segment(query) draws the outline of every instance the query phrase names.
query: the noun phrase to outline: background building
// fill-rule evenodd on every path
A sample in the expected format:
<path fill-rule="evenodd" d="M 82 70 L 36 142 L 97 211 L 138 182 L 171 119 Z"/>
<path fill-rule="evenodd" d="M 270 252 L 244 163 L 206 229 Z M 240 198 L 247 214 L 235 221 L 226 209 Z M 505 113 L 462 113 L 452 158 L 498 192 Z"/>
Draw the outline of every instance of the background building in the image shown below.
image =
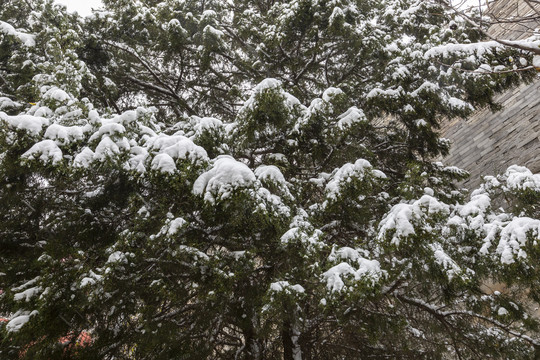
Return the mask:
<path fill-rule="evenodd" d="M 450 153 L 444 160 L 446 164 L 458 166 L 469 171 L 472 175 L 466 184 L 472 186 L 478 185 L 482 180 L 482 176 L 495 174 L 503 172 L 509 165 L 516 164 L 527 166 L 533 173 L 540 172 L 540 77 L 531 84 L 525 84 L 500 95 L 496 99 L 503 106 L 502 110 L 495 113 L 488 109 L 482 109 L 467 120 L 455 119 L 442 124 L 441 129 L 442 136 L 451 140 L 452 146 Z M 526 0 L 499 0 L 492 3 L 490 11 L 494 18 L 501 21 L 490 28 L 490 33 L 500 39 L 522 39 L 527 38 L 535 34 L 535 29 L 540 28 L 540 22 L 536 20 L 523 21 L 527 17 L 540 17 L 540 5 L 535 5 L 539 11 L 533 10 Z M 506 22 L 513 17 L 516 22 Z"/>

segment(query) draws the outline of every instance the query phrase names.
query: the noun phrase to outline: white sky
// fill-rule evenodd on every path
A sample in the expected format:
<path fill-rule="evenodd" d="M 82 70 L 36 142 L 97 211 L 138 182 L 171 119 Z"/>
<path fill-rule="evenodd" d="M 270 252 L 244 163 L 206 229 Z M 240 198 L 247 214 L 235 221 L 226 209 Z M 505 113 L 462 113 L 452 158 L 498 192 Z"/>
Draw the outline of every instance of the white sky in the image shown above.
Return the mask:
<path fill-rule="evenodd" d="M 76 12 L 82 16 L 86 16 L 91 14 L 91 8 L 97 8 L 101 6 L 101 0 L 55 0 L 55 2 L 60 3 L 67 6 L 68 11 L 72 12 Z"/>

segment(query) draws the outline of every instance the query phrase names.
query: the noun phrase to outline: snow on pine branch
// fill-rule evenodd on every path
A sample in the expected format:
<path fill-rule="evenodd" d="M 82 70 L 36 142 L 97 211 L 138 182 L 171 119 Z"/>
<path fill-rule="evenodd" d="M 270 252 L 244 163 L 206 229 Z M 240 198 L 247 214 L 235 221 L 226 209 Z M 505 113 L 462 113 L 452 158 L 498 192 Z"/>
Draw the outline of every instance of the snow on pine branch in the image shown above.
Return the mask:
<path fill-rule="evenodd" d="M 35 35 L 30 34 L 16 30 L 13 26 L 3 21 L 0 21 L 0 32 L 6 35 L 13 36 L 16 38 L 27 47 L 31 47 L 35 46 Z"/>

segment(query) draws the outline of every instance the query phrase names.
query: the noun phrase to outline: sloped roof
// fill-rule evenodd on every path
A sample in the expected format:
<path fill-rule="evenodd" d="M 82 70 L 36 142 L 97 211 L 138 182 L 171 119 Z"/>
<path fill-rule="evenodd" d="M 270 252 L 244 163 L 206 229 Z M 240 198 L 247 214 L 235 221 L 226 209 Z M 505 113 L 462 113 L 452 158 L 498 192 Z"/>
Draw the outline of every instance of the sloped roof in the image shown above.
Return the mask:
<path fill-rule="evenodd" d="M 540 172 L 540 77 L 531 84 L 525 84 L 500 95 L 495 99 L 504 107 L 501 111 L 494 113 L 487 109 L 481 110 L 466 120 L 458 119 L 441 124 L 441 135 L 451 140 L 452 146 L 450 153 L 444 160 L 446 164 L 458 166 L 469 171 L 472 175 L 465 185 L 470 186 L 475 186 L 481 183 L 483 176 L 497 174 L 505 171 L 510 165 L 515 164 L 527 166 L 534 172 Z M 528 16 L 536 15 L 525 0 L 499 0 L 489 4 L 489 11 L 494 14 L 495 19 L 508 19 L 513 18 L 522 20 Z M 490 34 L 502 39 L 521 39 L 533 36 L 535 28 L 540 27 L 540 22 L 532 21 L 522 21 L 515 23 L 501 21 L 490 28 Z"/>

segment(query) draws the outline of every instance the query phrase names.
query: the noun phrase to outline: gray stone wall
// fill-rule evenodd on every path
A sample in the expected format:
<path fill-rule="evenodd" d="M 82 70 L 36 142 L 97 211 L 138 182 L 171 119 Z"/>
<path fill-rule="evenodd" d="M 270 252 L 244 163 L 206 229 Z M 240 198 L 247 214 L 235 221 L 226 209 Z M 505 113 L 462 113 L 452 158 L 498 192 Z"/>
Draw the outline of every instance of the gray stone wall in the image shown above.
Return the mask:
<path fill-rule="evenodd" d="M 501 111 L 494 113 L 489 110 L 481 110 L 468 119 L 458 119 L 441 124 L 441 135 L 449 139 L 452 143 L 450 154 L 443 160 L 445 164 L 457 166 L 469 171 L 472 177 L 464 184 L 470 186 L 477 186 L 485 175 L 492 175 L 503 172 L 509 165 L 516 164 L 527 166 L 534 172 L 540 172 L 540 77 L 531 84 L 522 85 L 501 95 L 495 99 L 504 106 Z M 539 23 L 525 22 L 518 24 L 501 24 L 495 25 L 490 29 L 490 33 L 502 39 L 521 39 L 531 36 L 536 28 L 540 27 Z M 511 16 L 524 16 L 532 11 L 523 0 L 497 0 L 489 9 L 500 18 L 507 18 Z"/>

